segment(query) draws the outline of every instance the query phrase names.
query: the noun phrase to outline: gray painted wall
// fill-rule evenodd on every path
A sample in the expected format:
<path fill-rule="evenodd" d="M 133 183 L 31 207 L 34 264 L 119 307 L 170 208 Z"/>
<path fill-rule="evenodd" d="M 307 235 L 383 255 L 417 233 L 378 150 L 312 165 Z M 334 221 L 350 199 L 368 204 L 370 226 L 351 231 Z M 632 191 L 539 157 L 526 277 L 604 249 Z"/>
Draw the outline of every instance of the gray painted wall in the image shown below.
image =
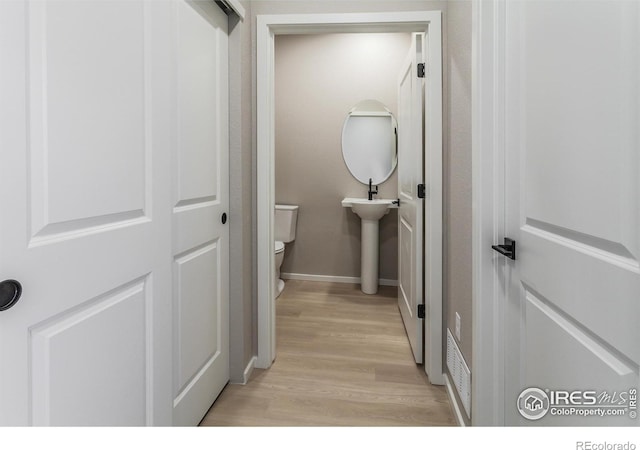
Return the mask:
<path fill-rule="evenodd" d="M 229 223 L 230 227 L 230 303 L 229 307 L 230 323 L 230 377 L 232 382 L 242 382 L 244 370 L 251 359 L 256 353 L 255 308 L 254 258 L 255 259 L 253 188 L 252 181 L 252 123 L 251 102 L 252 82 L 251 71 L 246 68 L 247 61 L 251 61 L 251 27 L 249 17 L 242 23 L 233 15 L 229 23 L 229 79 L 230 109 L 229 113 L 230 131 L 229 179 L 230 191 Z M 249 16 L 250 2 L 241 1 Z"/>
<path fill-rule="evenodd" d="M 447 326 L 455 336 L 455 313 L 458 312 L 461 318 L 461 338 L 459 342 L 463 356 L 471 370 L 472 342 L 472 259 L 471 255 L 472 217 L 471 112 L 471 1 L 451 1 L 447 12 L 448 34 L 448 104 L 448 142 L 446 146 L 444 172 L 444 209 L 445 231 L 444 250 L 445 257 L 444 283 L 447 312 Z"/>
<path fill-rule="evenodd" d="M 457 0 L 449 2 L 446 15 L 447 35 L 445 98 L 448 106 L 445 116 L 444 191 L 444 278 L 443 287 L 445 302 L 445 323 L 455 337 L 455 312 L 461 316 L 461 337 L 458 344 L 467 364 L 473 373 L 472 360 L 472 227 L 471 105 L 471 51 L 472 17 L 470 0 Z M 470 421 L 463 412 L 463 420 L 470 426 Z"/>
<path fill-rule="evenodd" d="M 230 208 L 231 252 L 230 320 L 231 324 L 231 376 L 234 381 L 242 377 L 242 372 L 257 350 L 256 301 L 256 196 L 255 187 L 256 167 L 255 117 L 256 95 L 255 54 L 256 50 L 255 30 L 256 16 L 260 14 L 366 12 L 440 10 L 444 13 L 443 34 L 444 56 L 444 116 L 445 138 L 444 173 L 445 186 L 444 218 L 445 222 L 444 235 L 445 274 L 444 278 L 446 325 L 455 328 L 451 319 L 457 310 L 462 315 L 462 353 L 470 366 L 472 346 L 471 337 L 471 147 L 470 102 L 471 58 L 471 2 L 466 0 L 446 1 L 407 0 L 310 1 L 261 1 L 242 1 L 247 11 L 246 20 L 233 26 L 230 38 L 230 88 L 232 95 L 230 122 L 231 155 L 230 164 L 231 204 Z"/>
<path fill-rule="evenodd" d="M 276 107 L 275 138 L 276 160 L 276 202 L 300 205 L 295 241 L 287 245 L 281 272 L 352 277 L 360 277 L 360 219 L 349 209 L 341 207 L 343 197 L 367 197 L 368 186 L 359 182 L 352 176 L 343 160 L 341 144 L 342 127 L 349 110 L 361 100 L 374 99 L 384 103 L 397 117 L 397 82 L 401 64 L 405 60 L 410 44 L 410 33 L 392 34 L 354 34 L 280 35 L 275 38 Z M 397 280 L 397 211 L 392 210 L 380 220 L 380 278 Z M 387 181 L 379 185 L 378 198 L 397 198 L 397 177 L 395 172 Z"/>

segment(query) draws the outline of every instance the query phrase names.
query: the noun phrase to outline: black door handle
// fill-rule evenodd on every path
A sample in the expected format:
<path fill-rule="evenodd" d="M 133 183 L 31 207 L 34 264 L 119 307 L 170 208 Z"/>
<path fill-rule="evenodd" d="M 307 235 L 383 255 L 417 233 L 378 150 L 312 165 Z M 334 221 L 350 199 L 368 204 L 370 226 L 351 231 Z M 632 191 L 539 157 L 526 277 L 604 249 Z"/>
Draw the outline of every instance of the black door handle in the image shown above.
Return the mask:
<path fill-rule="evenodd" d="M 9 309 L 17 303 L 21 296 L 22 290 L 22 286 L 18 281 L 14 280 L 5 280 L 0 283 L 0 311 L 3 311 Z"/>
<path fill-rule="evenodd" d="M 505 237 L 503 245 L 492 245 L 492 249 L 513 260 L 516 260 L 516 241 Z"/>

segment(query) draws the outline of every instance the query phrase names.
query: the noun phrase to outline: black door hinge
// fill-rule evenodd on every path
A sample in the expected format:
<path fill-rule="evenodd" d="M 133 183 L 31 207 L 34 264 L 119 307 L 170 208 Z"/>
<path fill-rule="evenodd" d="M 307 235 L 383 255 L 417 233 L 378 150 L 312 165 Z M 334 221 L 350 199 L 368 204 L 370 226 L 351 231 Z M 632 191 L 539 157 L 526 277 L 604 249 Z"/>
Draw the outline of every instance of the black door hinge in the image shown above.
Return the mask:
<path fill-rule="evenodd" d="M 425 78 L 425 63 L 418 63 L 417 66 L 417 76 L 420 78 Z"/>
<path fill-rule="evenodd" d="M 418 304 L 417 312 L 418 318 L 423 319 L 425 318 L 425 305 L 423 304 L 419 305 Z"/>
<path fill-rule="evenodd" d="M 425 198 L 425 185 L 423 184 L 418 184 L 417 187 L 417 192 L 418 198 Z"/>

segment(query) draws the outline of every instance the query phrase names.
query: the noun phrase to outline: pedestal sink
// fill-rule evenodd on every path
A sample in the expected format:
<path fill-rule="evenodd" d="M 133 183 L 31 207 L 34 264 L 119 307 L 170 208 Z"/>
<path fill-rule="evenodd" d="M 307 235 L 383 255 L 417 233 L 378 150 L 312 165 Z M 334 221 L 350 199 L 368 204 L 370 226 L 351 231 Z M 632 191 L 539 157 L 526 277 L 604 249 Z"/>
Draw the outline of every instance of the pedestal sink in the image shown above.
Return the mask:
<path fill-rule="evenodd" d="M 358 215 L 361 219 L 361 291 L 367 294 L 375 294 L 378 289 L 379 243 L 379 219 L 388 213 L 391 208 L 397 208 L 392 199 L 379 199 L 369 200 L 365 198 L 345 198 L 342 202 L 342 207 L 350 207 L 354 213 Z"/>

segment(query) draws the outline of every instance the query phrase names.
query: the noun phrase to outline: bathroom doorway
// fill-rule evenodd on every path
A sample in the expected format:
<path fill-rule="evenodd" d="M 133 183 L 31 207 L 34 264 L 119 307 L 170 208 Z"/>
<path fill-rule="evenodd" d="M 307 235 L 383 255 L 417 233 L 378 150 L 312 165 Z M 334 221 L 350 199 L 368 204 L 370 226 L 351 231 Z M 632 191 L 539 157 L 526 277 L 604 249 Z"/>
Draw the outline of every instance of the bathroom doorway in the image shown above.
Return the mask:
<path fill-rule="evenodd" d="M 430 101 L 426 104 L 425 137 L 425 180 L 429 187 L 429 198 L 425 202 L 426 216 L 429 220 L 423 248 L 427 269 L 424 274 L 427 281 L 425 296 L 428 300 L 426 308 L 429 312 L 425 325 L 425 370 L 433 384 L 442 384 L 442 300 L 441 289 L 442 270 L 441 239 L 442 207 L 441 178 L 442 156 L 442 89 L 440 12 L 417 12 L 376 14 L 300 15 L 258 16 L 257 61 L 258 141 L 257 145 L 258 229 L 258 353 L 256 368 L 268 368 L 276 357 L 275 330 L 274 235 L 273 213 L 275 202 L 275 74 L 274 70 L 275 36 L 282 34 L 359 33 L 400 33 L 423 32 L 429 36 L 425 50 L 431 74 L 425 85 L 425 95 Z M 332 188 L 329 179 L 327 189 Z"/>
<path fill-rule="evenodd" d="M 347 198 L 367 199 L 369 188 L 368 181 L 372 179 L 371 198 L 377 201 L 387 201 L 389 207 L 375 223 L 379 236 L 372 251 L 379 253 L 379 257 L 371 256 L 380 267 L 372 267 L 368 293 L 375 293 L 379 285 L 398 286 L 397 205 L 390 202 L 398 198 L 397 142 L 398 90 L 398 75 L 411 45 L 411 33 L 330 33 L 332 34 L 277 35 L 274 42 L 275 58 L 275 235 L 276 247 L 284 241 L 284 262 L 277 258 L 276 268 L 282 280 L 298 280 L 361 284 L 361 219 L 342 199 Z M 298 205 L 297 227 L 291 232 L 281 205 Z"/>

